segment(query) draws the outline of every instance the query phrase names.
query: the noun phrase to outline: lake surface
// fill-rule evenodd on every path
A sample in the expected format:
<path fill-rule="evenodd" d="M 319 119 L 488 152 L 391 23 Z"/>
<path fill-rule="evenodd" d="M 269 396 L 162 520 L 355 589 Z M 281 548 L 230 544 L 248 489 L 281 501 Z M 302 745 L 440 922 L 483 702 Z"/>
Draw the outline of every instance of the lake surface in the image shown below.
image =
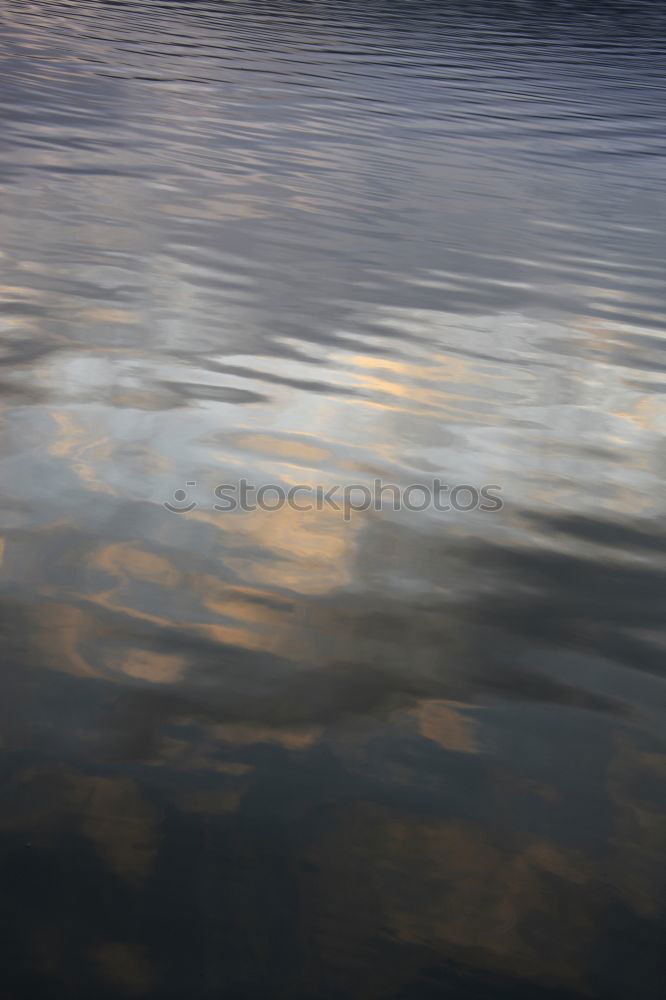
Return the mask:
<path fill-rule="evenodd" d="M 665 486 L 666 474 L 666 11 L 661 3 L 43 2 L 0 1 L 0 637 L 2 997 L 276 1000 L 541 1000 L 574 997 L 653 1000 L 663 995 L 666 886 Z M 356 499 L 345 505 L 279 503 L 278 489 L 350 487 Z M 273 488 L 255 510 L 228 509 L 241 481 Z M 420 502 L 436 478 L 458 497 L 448 510 Z M 388 503 L 359 503 L 376 484 L 389 485 Z M 500 503 L 473 503 L 490 486 Z"/>

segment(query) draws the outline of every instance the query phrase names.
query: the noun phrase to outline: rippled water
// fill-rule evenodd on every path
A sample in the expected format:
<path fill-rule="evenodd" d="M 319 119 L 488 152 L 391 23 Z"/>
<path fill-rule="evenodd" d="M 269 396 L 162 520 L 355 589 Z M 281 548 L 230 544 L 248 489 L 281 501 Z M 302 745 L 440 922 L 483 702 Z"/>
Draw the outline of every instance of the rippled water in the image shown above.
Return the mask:
<path fill-rule="evenodd" d="M 0 324 L 0 540 L 3 990 L 8 999 L 110 997 L 338 1000 L 661 998 L 666 871 L 664 634 L 666 426 L 665 256 L 666 16 L 658 3 L 55 2 L 0 2 Z M 436 476 L 449 485 L 498 486 L 502 510 L 322 510 L 217 511 L 214 489 L 240 483 L 315 486 L 431 483 Z"/>

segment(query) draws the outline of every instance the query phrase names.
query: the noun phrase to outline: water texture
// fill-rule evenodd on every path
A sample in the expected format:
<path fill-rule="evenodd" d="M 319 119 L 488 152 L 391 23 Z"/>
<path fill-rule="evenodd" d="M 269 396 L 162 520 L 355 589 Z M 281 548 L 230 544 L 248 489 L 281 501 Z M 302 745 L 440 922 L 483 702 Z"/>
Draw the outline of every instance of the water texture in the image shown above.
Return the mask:
<path fill-rule="evenodd" d="M 0 830 L 2 995 L 9 1000 L 144 997 L 150 1000 L 518 1000 L 662 998 L 666 971 L 665 649 L 666 311 L 666 8 L 656 3 L 298 2 L 0 2 Z M 358 484 L 497 486 L 501 510 L 377 510 L 216 510 L 215 488 L 244 480 L 283 487 Z"/>

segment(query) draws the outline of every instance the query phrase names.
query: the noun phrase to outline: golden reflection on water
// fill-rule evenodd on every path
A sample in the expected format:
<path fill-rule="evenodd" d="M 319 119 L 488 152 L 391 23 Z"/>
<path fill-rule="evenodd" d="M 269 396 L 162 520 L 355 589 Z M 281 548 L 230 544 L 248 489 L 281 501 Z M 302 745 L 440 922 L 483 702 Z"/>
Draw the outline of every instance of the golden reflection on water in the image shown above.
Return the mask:
<path fill-rule="evenodd" d="M 7 205 L 0 236 L 0 577 L 2 805 L 0 824 L 9 996 L 346 1000 L 660 998 L 666 897 L 663 728 L 664 384 L 659 162 L 664 125 L 658 31 L 639 28 L 652 6 L 640 2 L 620 31 L 610 11 L 570 14 L 449 7 L 272 9 L 204 4 L 32 4 L 3 5 L 0 80 L 7 97 L 0 148 L 0 187 Z M 215 511 L 217 484 L 316 485 L 433 482 L 501 485 L 500 513 L 380 511 Z M 163 507 L 184 486 L 197 507 L 182 515 Z"/>

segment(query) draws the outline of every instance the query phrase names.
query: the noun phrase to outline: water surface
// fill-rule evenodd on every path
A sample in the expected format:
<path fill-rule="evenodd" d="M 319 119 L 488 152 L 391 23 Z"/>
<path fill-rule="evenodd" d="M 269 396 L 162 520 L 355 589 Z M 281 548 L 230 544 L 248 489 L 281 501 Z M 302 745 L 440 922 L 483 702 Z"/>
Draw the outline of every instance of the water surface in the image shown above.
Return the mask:
<path fill-rule="evenodd" d="M 233 1000 L 661 998 L 665 967 L 664 513 L 666 402 L 665 278 L 666 18 L 660 3 L 51 2 L 0 1 L 0 448 L 1 820 L 3 990 L 8 998 L 229 998 Z M 415 484 L 499 485 L 501 511 L 333 511 L 216 512 L 216 484 Z"/>

